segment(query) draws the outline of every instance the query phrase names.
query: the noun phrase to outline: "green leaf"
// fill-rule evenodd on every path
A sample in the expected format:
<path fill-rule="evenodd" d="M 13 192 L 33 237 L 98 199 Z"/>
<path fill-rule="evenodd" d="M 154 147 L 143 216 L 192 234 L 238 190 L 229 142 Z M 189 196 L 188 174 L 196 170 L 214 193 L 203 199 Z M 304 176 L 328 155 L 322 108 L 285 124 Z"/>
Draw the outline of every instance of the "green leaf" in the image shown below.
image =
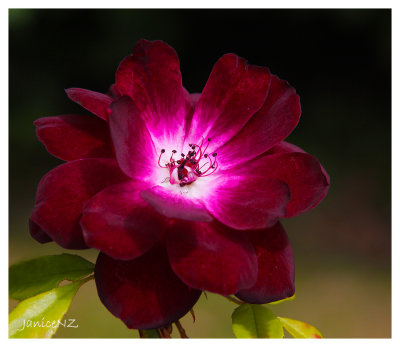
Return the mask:
<path fill-rule="evenodd" d="M 87 281 L 87 278 L 78 282 L 56 288 L 20 302 L 16 307 L 9 315 L 9 338 L 48 338 L 55 334 L 60 324 L 69 324 L 68 321 L 62 321 L 63 316 L 67 311 L 75 294 L 81 285 Z"/>
<path fill-rule="evenodd" d="M 293 319 L 278 317 L 278 318 L 282 323 L 285 329 L 295 338 L 321 338 L 323 337 L 321 333 L 313 326 L 307 323 Z"/>
<path fill-rule="evenodd" d="M 9 270 L 9 294 L 12 299 L 22 300 L 57 287 L 62 280 L 68 280 L 75 281 L 88 275 L 94 271 L 94 264 L 79 256 L 70 254 L 63 254 L 59 255 L 54 255 L 46 256 L 18 263 L 11 266 Z"/>
<path fill-rule="evenodd" d="M 234 333 L 237 338 L 283 338 L 283 326 L 279 319 L 267 308 L 261 305 L 243 304 L 235 309 L 232 316 L 232 328 Z"/>
<path fill-rule="evenodd" d="M 283 302 L 290 301 L 295 299 L 295 293 L 293 296 L 280 300 L 272 302 L 269 302 L 268 305 L 274 305 L 279 304 Z"/>

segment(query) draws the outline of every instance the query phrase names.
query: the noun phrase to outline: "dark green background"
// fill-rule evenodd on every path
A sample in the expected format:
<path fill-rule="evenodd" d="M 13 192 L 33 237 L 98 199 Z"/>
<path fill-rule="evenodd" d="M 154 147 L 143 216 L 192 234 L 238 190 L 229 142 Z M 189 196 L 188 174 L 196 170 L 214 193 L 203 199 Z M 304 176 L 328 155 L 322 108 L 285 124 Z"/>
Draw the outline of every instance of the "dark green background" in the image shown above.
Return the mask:
<path fill-rule="evenodd" d="M 30 238 L 26 224 L 33 205 L 36 186 L 42 175 L 61 162 L 49 155 L 36 138 L 32 122 L 37 118 L 67 113 L 86 113 L 66 98 L 63 88 L 78 87 L 104 92 L 114 80 L 115 71 L 122 58 L 130 53 L 136 41 L 142 38 L 164 40 L 175 48 L 180 58 L 184 85 L 191 92 L 201 92 L 215 61 L 224 53 L 233 52 L 247 59 L 250 63 L 269 67 L 273 73 L 290 82 L 300 95 L 303 113 L 299 125 L 288 140 L 317 156 L 331 176 L 331 189 L 326 199 L 315 210 L 284 222 L 293 246 L 296 259 L 297 297 L 295 301 L 274 307 L 276 314 L 304 320 L 319 327 L 326 337 L 389 337 L 391 333 L 390 265 L 391 251 L 390 205 L 391 109 L 391 10 L 256 10 L 10 10 L 9 14 L 10 204 L 10 263 L 38 255 L 61 253 L 62 249 L 54 244 L 40 245 Z M 98 300 L 93 284 L 87 284 L 77 296 L 68 315 L 78 321 L 79 329 L 59 329 L 58 337 L 126 337 L 138 335 L 108 313 Z M 231 337 L 230 315 L 234 305 L 210 294 L 208 301 L 203 298 L 196 307 L 197 322 L 193 325 L 188 317 L 182 321 L 191 337 Z M 73 252 L 94 260 L 96 255 L 94 251 Z"/>

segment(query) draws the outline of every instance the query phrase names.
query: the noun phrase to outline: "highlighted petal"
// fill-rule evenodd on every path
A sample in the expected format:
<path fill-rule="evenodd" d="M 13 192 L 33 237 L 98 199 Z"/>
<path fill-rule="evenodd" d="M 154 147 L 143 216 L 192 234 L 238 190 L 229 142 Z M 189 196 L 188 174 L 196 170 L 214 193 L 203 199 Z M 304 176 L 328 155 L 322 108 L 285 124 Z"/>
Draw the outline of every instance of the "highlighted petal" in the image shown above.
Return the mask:
<path fill-rule="evenodd" d="M 173 48 L 161 41 L 154 41 L 140 40 L 136 45 L 132 55 L 127 57 L 123 60 L 118 68 L 116 75 L 116 83 L 119 90 L 122 95 L 128 95 L 134 101 L 156 144 L 160 148 L 167 143 L 179 151 L 181 150 L 185 134 L 185 120 L 186 116 L 185 93 L 182 83 L 178 57 Z"/>
<path fill-rule="evenodd" d="M 84 89 L 78 88 L 70 88 L 65 90 L 69 98 L 80 105 L 84 108 L 101 118 L 107 121 L 109 112 L 108 109 L 109 106 L 113 100 L 110 96 L 100 93 Z"/>
<path fill-rule="evenodd" d="M 84 203 L 101 190 L 110 185 L 124 181 L 128 178 L 120 171 L 115 160 L 109 159 L 82 159 L 63 164 L 57 167 L 45 175 L 40 182 L 37 189 L 35 206 L 31 218 L 34 223 L 38 225 L 57 243 L 64 248 L 75 249 L 88 248 L 83 238 L 82 232 L 79 221 Z"/>
<path fill-rule="evenodd" d="M 172 268 L 182 281 L 191 287 L 218 293 L 222 295 L 229 295 L 235 293 L 242 288 L 247 288 L 255 283 L 257 276 L 257 259 L 253 247 L 243 234 L 227 227 L 215 221 L 213 223 L 183 222 L 175 223 L 170 229 L 167 235 L 167 247 Z"/>
<path fill-rule="evenodd" d="M 175 322 L 187 313 L 197 301 L 202 291 L 187 287 L 175 274 L 170 267 L 165 249 L 158 247 L 139 258 L 129 261 L 122 261 L 113 259 L 101 252 L 98 258 L 95 269 L 95 278 L 99 297 L 108 310 L 114 315 L 119 318 L 131 329 L 148 329 L 161 327 Z"/>
<path fill-rule="evenodd" d="M 261 172 L 250 170 L 246 174 L 240 175 L 233 175 L 229 172 L 224 173 L 222 170 L 212 183 L 213 187 L 208 195 L 204 200 L 206 207 L 211 214 L 224 224 L 232 228 L 241 230 L 252 229 L 258 229 L 273 226 L 279 218 L 285 215 L 285 208 L 290 199 L 290 195 L 288 187 L 285 183 L 276 178 L 267 178 L 263 177 Z M 255 172 L 261 176 L 254 176 L 251 172 Z"/>
<path fill-rule="evenodd" d="M 83 209 L 83 214 L 81 221 L 84 237 L 88 246 L 96 248 L 116 259 L 127 260 L 133 259 L 143 254 L 153 247 L 153 245 L 159 241 L 167 224 L 164 217 L 155 212 L 153 207 L 140 197 L 140 192 L 148 186 L 140 181 L 130 181 L 107 187 L 97 194 L 86 203 Z"/>
<path fill-rule="evenodd" d="M 144 122 L 140 116 L 139 111 L 133 102 L 126 96 L 119 99 L 111 105 L 111 114 L 109 120 L 110 130 L 112 139 L 115 149 L 116 157 L 120 166 L 124 173 L 132 178 L 149 182 L 154 180 L 152 176 L 157 164 L 157 158 L 153 142 Z"/>
<path fill-rule="evenodd" d="M 268 96 L 264 104 L 259 111 L 255 114 L 238 134 L 230 141 L 218 150 L 221 166 L 225 168 L 252 159 L 265 152 L 273 146 L 287 137 L 296 126 L 300 118 L 301 110 L 299 97 L 296 93 L 295 89 L 289 85 L 286 81 L 281 80 L 275 76 L 272 76 L 271 85 Z"/>
<path fill-rule="evenodd" d="M 287 184 L 290 191 L 290 201 L 287 205 L 284 217 L 290 217 L 298 215 L 311 209 L 317 205 L 325 196 L 329 188 L 329 181 L 324 171 L 316 158 L 306 153 L 294 152 L 289 153 L 279 153 L 270 155 L 266 154 L 258 158 L 231 168 L 226 172 L 241 174 L 248 172 L 258 172 L 267 178 L 279 179 Z"/>
<path fill-rule="evenodd" d="M 174 218 L 193 221 L 203 221 L 208 222 L 212 221 L 212 218 L 203 205 L 200 200 L 187 198 L 178 193 L 164 188 L 160 186 L 155 186 L 142 192 L 141 196 L 161 214 L 169 218 Z"/>
<path fill-rule="evenodd" d="M 49 153 L 58 158 L 67 161 L 85 158 L 110 158 L 114 156 L 107 123 L 96 117 L 71 114 L 62 116 L 39 118 L 33 123 L 37 126 L 36 133 L 38 138 L 45 146 Z"/>
<path fill-rule="evenodd" d="M 258 275 L 256 283 L 252 287 L 239 291 L 236 295 L 238 298 L 248 303 L 257 304 L 262 304 L 284 299 L 293 296 L 295 291 L 294 280 L 294 262 L 292 250 L 287 236 L 281 224 L 279 222 L 271 228 L 257 231 L 249 231 L 245 234 L 254 246 L 258 261 Z"/>
<path fill-rule="evenodd" d="M 247 64 L 245 60 L 233 54 L 227 54 L 218 60 L 214 67 L 198 102 L 194 113 L 188 138 L 189 143 L 197 143 L 201 141 L 201 137 L 207 138 L 211 138 L 209 149 L 210 153 L 224 144 L 237 134 L 240 130 L 261 107 L 264 103 L 267 96 L 271 77 L 269 70 L 265 68 Z"/>

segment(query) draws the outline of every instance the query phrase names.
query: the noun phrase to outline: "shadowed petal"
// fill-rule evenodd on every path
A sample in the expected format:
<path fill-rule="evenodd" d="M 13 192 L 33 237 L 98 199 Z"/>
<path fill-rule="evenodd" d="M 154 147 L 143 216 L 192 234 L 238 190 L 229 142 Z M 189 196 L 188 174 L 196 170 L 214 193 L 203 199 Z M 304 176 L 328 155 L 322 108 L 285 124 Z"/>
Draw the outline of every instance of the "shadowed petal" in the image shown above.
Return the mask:
<path fill-rule="evenodd" d="M 155 179 L 152 178 L 153 170 L 157 168 L 157 158 L 153 142 L 144 122 L 140 116 L 139 111 L 135 105 L 128 97 L 124 96 L 119 99 L 111 105 L 111 114 L 109 118 L 110 131 L 115 150 L 116 155 L 119 165 L 126 175 L 136 179 L 151 182 Z"/>
<path fill-rule="evenodd" d="M 79 221 L 84 203 L 101 190 L 110 185 L 124 181 L 128 178 L 120 171 L 115 160 L 109 159 L 82 159 L 69 162 L 61 165 L 52 170 L 43 177 L 38 186 L 35 205 L 31 218 L 33 222 L 39 225 L 56 243 L 65 248 L 73 249 L 88 248 L 83 238 L 82 232 Z"/>
<path fill-rule="evenodd" d="M 127 57 L 123 60 L 118 68 L 116 75 L 116 83 L 121 95 L 127 95 L 133 99 L 137 107 L 151 134 L 156 145 L 161 148 L 167 143 L 180 152 L 185 134 L 185 120 L 186 116 L 185 93 L 182 83 L 178 57 L 173 48 L 161 41 L 154 41 L 140 40 L 135 46 L 134 50 L 132 55 Z"/>
<path fill-rule="evenodd" d="M 289 189 L 285 183 L 275 178 L 267 178 L 263 177 L 261 172 L 248 170 L 250 172 L 236 175 L 229 172 L 216 175 L 211 191 L 204 199 L 205 206 L 209 212 L 221 222 L 232 228 L 241 230 L 265 228 L 271 226 L 276 223 L 279 218 L 285 215 L 285 208 L 290 199 Z"/>
<path fill-rule="evenodd" d="M 287 142 L 283 141 L 278 144 L 270 149 L 266 154 L 285 153 L 291 153 L 293 152 L 308 153 L 299 147 Z M 327 183 L 330 184 L 330 177 L 324 167 L 320 164 L 321 165 L 321 169 L 323 173 L 325 176 Z"/>
<path fill-rule="evenodd" d="M 242 288 L 247 288 L 255 283 L 257 276 L 257 259 L 253 247 L 242 233 L 231 229 L 216 221 L 212 223 L 186 222 L 181 221 L 172 225 L 167 235 L 167 247 L 172 268 L 182 281 L 191 287 L 218 293 L 222 295 L 229 295 L 235 293 Z"/>
<path fill-rule="evenodd" d="M 44 230 L 42 230 L 40 226 L 35 223 L 30 219 L 29 220 L 29 230 L 31 235 L 34 239 L 40 243 L 47 243 L 52 241 L 52 240 Z"/>
<path fill-rule="evenodd" d="M 97 117 L 70 114 L 53 117 L 46 117 L 37 119 L 34 123 L 36 126 L 36 134 L 39 139 L 45 146 L 49 153 L 58 158 L 67 161 L 85 158 L 110 158 L 114 156 L 107 123 Z"/>
<path fill-rule="evenodd" d="M 221 166 L 225 168 L 254 158 L 263 153 L 287 137 L 296 126 L 300 118 L 301 110 L 299 97 L 296 93 L 295 89 L 289 85 L 286 81 L 281 80 L 275 76 L 272 76 L 271 85 L 268 96 L 264 104 L 261 108 L 235 137 L 225 145 L 218 149 L 218 153 Z"/>
<path fill-rule="evenodd" d="M 236 295 L 238 298 L 248 303 L 257 304 L 262 304 L 283 299 L 294 295 L 295 290 L 294 281 L 294 262 L 292 250 L 287 236 L 281 224 L 279 222 L 271 228 L 257 231 L 249 231 L 245 234 L 254 246 L 258 261 L 258 275 L 256 283 L 252 287 L 239 291 Z"/>
<path fill-rule="evenodd" d="M 176 321 L 187 313 L 197 301 L 202 291 L 188 287 L 176 276 L 170 267 L 165 249 L 156 248 L 135 260 L 127 261 L 116 260 L 100 252 L 95 269 L 95 277 L 98 294 L 102 302 L 111 313 L 122 320 L 130 329 L 147 329 L 161 327 Z"/>
<path fill-rule="evenodd" d="M 167 217 L 195 221 L 204 221 L 208 222 L 212 220 L 212 218 L 200 200 L 187 198 L 177 193 L 159 186 L 155 186 L 142 192 L 141 196 L 160 213 Z"/>
<path fill-rule="evenodd" d="M 70 88 L 65 90 L 69 98 L 97 116 L 107 121 L 109 112 L 108 107 L 113 100 L 110 96 L 100 93 L 84 89 L 78 88 Z"/>
<path fill-rule="evenodd" d="M 141 190 L 146 189 L 147 185 L 138 181 L 130 181 L 110 186 L 104 189 L 97 194 L 84 205 L 81 221 L 84 237 L 88 246 L 96 248 L 116 259 L 127 260 L 133 259 L 148 251 L 155 243 L 159 241 L 167 224 L 165 218 L 160 215 L 145 201 L 140 196 Z"/>
<path fill-rule="evenodd" d="M 233 54 L 227 54 L 218 60 L 214 67 L 198 102 L 194 113 L 188 138 L 189 143 L 199 143 L 202 137 L 211 139 L 209 146 L 210 153 L 221 146 L 237 134 L 246 123 L 262 106 L 267 96 L 270 83 L 270 76 L 269 69 L 248 64 L 245 60 Z"/>

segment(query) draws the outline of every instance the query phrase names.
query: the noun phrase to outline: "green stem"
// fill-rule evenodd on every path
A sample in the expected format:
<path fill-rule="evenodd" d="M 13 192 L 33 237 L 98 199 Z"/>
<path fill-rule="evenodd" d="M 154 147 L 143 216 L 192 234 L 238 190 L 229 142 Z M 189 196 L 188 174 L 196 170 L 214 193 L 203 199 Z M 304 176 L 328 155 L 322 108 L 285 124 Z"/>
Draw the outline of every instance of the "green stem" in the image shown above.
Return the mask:
<path fill-rule="evenodd" d="M 140 329 L 139 332 L 140 337 L 143 338 L 161 338 L 161 337 L 159 333 L 158 329 Z"/>

